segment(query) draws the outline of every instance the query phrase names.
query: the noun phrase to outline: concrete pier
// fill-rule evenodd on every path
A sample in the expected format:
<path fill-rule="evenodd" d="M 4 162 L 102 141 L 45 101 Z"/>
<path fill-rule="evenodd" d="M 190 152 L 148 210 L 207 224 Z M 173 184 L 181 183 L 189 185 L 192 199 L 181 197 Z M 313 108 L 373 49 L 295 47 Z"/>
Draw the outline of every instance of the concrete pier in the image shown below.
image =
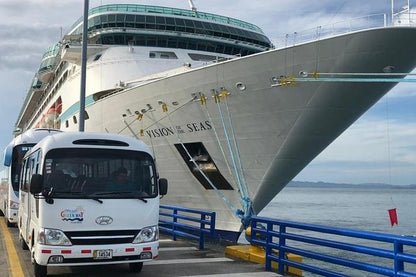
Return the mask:
<path fill-rule="evenodd" d="M 198 250 L 198 243 L 185 240 L 172 241 L 169 236 L 161 235 L 159 258 L 155 261 L 144 264 L 142 272 L 138 274 L 130 273 L 128 265 L 119 265 L 64 267 L 48 267 L 48 275 L 53 276 L 116 276 L 133 276 L 162 277 L 181 276 L 206 277 L 210 276 L 239 277 L 249 276 L 260 277 L 266 277 L 279 276 L 278 274 L 264 271 L 264 265 L 248 262 L 238 259 L 225 256 L 225 247 L 217 244 L 206 243 L 206 248 L 203 250 Z M 7 228 L 4 223 L 4 218 L 0 217 L 0 277 L 34 276 L 33 267 L 30 260 L 29 251 L 20 249 L 17 227 Z M 11 241 L 6 240 L 9 235 Z"/>

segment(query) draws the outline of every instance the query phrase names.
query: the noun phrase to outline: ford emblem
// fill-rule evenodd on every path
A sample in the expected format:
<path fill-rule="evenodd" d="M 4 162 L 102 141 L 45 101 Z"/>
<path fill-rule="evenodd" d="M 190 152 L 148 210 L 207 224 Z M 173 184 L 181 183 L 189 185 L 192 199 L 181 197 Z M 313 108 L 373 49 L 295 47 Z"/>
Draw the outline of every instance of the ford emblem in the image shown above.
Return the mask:
<path fill-rule="evenodd" d="M 112 217 L 108 216 L 100 216 L 96 218 L 95 222 L 100 225 L 108 225 L 112 223 L 113 221 Z"/>

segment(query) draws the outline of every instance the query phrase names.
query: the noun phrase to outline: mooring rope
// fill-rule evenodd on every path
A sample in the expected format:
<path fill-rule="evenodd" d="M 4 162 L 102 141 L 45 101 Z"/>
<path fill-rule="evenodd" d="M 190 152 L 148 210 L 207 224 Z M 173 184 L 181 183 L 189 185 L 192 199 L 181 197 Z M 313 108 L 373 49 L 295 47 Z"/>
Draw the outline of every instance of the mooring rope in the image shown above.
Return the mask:
<path fill-rule="evenodd" d="M 181 145 L 187 155 L 189 159 L 193 164 L 208 183 L 216 193 L 232 211 L 238 216 L 241 214 L 241 211 L 233 205 L 229 199 L 219 190 L 218 189 L 206 175 L 202 170 L 198 164 L 196 162 L 184 144 L 182 140 L 181 136 L 178 131 L 179 130 L 173 129 L 174 130 L 177 137 L 178 141 Z M 167 114 L 165 118 L 168 118 L 170 124 L 172 128 L 175 126 L 172 121 L 170 115 L 170 114 L 166 109 L 166 114 Z"/>

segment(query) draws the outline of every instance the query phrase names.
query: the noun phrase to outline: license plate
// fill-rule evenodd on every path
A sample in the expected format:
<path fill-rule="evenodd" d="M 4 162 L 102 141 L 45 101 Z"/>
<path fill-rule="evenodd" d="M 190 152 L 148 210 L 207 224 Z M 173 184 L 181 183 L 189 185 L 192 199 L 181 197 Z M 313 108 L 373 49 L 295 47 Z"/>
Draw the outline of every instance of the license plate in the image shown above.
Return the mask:
<path fill-rule="evenodd" d="M 93 254 L 93 258 L 96 259 L 112 259 L 112 255 L 113 251 L 114 250 L 108 249 L 104 250 L 94 250 Z"/>

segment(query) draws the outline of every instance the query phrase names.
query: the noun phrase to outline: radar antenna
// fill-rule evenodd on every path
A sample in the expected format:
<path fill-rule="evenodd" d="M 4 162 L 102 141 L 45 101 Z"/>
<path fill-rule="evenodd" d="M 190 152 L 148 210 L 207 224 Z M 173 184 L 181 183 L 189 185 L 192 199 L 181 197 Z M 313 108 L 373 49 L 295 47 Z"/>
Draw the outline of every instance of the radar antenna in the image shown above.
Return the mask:
<path fill-rule="evenodd" d="M 188 0 L 188 2 L 192 11 L 196 12 L 197 10 L 196 6 L 194 5 L 193 0 Z"/>

